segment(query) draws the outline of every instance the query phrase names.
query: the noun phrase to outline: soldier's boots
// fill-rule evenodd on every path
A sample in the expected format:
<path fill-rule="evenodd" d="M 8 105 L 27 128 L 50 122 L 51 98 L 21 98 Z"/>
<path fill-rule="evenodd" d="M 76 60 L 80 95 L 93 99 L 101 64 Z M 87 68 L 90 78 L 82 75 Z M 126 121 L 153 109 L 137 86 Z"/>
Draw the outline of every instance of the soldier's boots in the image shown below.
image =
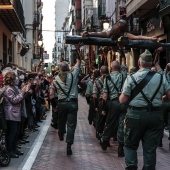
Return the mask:
<path fill-rule="evenodd" d="M 58 134 L 60 141 L 63 141 L 64 139 L 64 133 L 63 133 L 59 131 L 58 130 Z"/>
<path fill-rule="evenodd" d="M 72 155 L 72 153 L 71 144 L 67 144 L 67 155 Z"/>
<path fill-rule="evenodd" d="M 99 141 L 101 138 L 101 136 L 102 134 L 98 132 L 96 132 L 96 137 Z"/>
<path fill-rule="evenodd" d="M 129 170 L 135 170 L 139 169 L 135 166 L 129 166 L 131 167 L 127 167 L 124 169 Z"/>
<path fill-rule="evenodd" d="M 118 157 L 124 157 L 124 146 L 119 144 L 118 147 Z"/>
<path fill-rule="evenodd" d="M 161 138 L 158 145 L 159 147 L 163 147 L 162 140 L 162 138 Z"/>
<path fill-rule="evenodd" d="M 104 141 L 101 137 L 100 142 L 100 143 L 102 150 L 106 151 L 108 146 L 109 141 Z"/>

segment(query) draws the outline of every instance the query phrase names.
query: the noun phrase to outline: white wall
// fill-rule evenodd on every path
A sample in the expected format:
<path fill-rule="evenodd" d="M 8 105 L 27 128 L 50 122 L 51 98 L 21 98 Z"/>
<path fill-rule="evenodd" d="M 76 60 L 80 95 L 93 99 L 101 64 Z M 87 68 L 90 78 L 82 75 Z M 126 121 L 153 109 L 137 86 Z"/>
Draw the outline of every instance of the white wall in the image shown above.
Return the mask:
<path fill-rule="evenodd" d="M 113 13 L 115 10 L 115 4 L 116 0 L 106 0 L 106 13 L 107 17 L 110 17 Z M 116 20 L 116 11 L 112 17 L 113 22 L 114 21 L 115 24 Z"/>
<path fill-rule="evenodd" d="M 35 0 L 23 0 L 23 7 L 25 19 L 26 31 L 26 42 L 29 43 L 30 43 L 32 48 L 30 49 L 29 50 L 23 58 L 24 61 L 23 66 L 27 70 L 31 70 L 31 60 L 33 57 L 33 29 L 32 31 L 33 27 L 32 25 L 33 23 L 34 16 L 35 8 L 34 10 L 35 6 Z"/>
<path fill-rule="evenodd" d="M 66 16 L 68 16 L 69 10 L 71 7 L 69 0 L 56 0 L 55 5 L 55 30 L 59 31 L 61 30 L 63 29 L 61 29 L 65 20 Z M 62 32 L 56 32 L 56 36 L 55 34 L 56 40 L 57 56 L 57 57 L 61 56 L 61 52 L 58 51 L 58 46 L 62 47 L 63 39 L 63 37 L 64 33 Z M 58 37 L 61 37 L 61 43 L 58 43 Z"/>

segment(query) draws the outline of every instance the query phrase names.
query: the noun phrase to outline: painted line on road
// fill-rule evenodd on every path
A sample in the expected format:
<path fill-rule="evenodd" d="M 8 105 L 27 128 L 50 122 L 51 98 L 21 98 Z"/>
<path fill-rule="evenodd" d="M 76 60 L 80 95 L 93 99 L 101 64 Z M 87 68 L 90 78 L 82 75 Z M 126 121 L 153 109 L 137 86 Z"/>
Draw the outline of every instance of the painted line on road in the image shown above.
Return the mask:
<path fill-rule="evenodd" d="M 42 145 L 44 140 L 49 128 L 51 121 L 51 112 L 46 115 L 48 115 L 45 121 L 45 123 L 39 134 L 35 140 L 30 150 L 27 155 L 28 155 L 24 160 L 23 162 L 18 169 L 19 170 L 31 170 L 33 163 L 34 163 L 40 149 Z"/>

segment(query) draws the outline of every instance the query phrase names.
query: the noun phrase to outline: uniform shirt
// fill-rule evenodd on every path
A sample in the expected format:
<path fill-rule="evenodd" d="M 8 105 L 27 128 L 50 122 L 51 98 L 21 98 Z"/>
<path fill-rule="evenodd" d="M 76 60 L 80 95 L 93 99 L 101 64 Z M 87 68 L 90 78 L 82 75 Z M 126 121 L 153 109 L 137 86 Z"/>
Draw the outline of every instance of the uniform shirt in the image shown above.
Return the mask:
<path fill-rule="evenodd" d="M 97 94 L 99 98 L 102 98 L 103 88 L 104 83 L 102 79 L 102 77 L 99 78 L 95 81 L 97 82 L 93 84 L 93 94 Z"/>
<path fill-rule="evenodd" d="M 112 81 L 110 80 L 107 79 L 109 78 L 105 78 L 104 82 L 103 93 L 107 93 L 108 94 L 108 98 L 111 100 L 118 97 L 119 95 L 120 90 L 121 92 L 121 87 L 123 86 L 122 82 L 123 84 L 123 76 L 119 71 L 115 71 L 110 73 L 110 78 L 111 76 Z M 118 88 L 119 92 L 116 90 L 112 82 L 113 81 L 116 86 Z"/>
<path fill-rule="evenodd" d="M 88 81 L 86 91 L 86 95 L 90 95 L 90 97 L 93 93 L 93 85 L 94 81 L 92 79 Z"/>
<path fill-rule="evenodd" d="M 160 82 L 161 74 L 157 73 L 155 73 L 155 74 L 146 86 L 144 87 L 143 92 L 146 96 L 150 100 L 158 87 Z M 161 107 L 162 105 L 162 97 L 169 89 L 170 91 L 170 86 L 167 81 L 165 75 L 163 75 L 163 79 L 162 84 L 159 91 L 155 97 L 152 102 L 152 105 L 155 107 Z M 131 100 L 129 104 L 130 106 L 139 107 L 146 107 L 148 104 L 146 100 L 143 97 L 141 93 L 139 93 L 132 101 Z M 133 88 L 134 89 L 136 85 L 134 83 L 131 77 L 129 76 L 128 76 L 124 84 L 122 93 L 123 93 L 128 96 L 131 96 L 131 92 Z M 133 76 L 138 84 L 146 75 L 150 70 L 150 69 L 143 68 L 139 70 L 133 75 Z"/>
<path fill-rule="evenodd" d="M 127 75 L 127 70 L 126 68 L 123 72 L 123 73 L 118 71 L 114 71 L 110 73 L 110 76 L 112 80 L 118 89 L 120 91 L 118 92 L 115 88 L 112 82 L 110 82 L 112 81 L 107 79 L 109 78 L 105 78 L 104 83 L 103 89 L 103 93 L 107 93 L 108 94 L 108 98 L 111 100 L 118 97 L 119 96 L 119 92 L 121 92 L 122 90 L 123 84 Z M 107 87 L 108 84 L 108 89 Z"/>
<path fill-rule="evenodd" d="M 77 77 L 79 73 L 80 69 L 80 67 L 76 66 L 75 65 L 73 72 L 72 70 L 73 77 L 73 81 L 71 90 L 69 96 L 71 98 L 78 98 L 78 90 L 77 83 L 78 85 Z M 57 81 L 65 92 L 68 93 L 68 91 L 69 91 L 72 79 L 71 73 L 67 73 L 66 84 L 62 81 L 61 80 L 59 76 L 56 76 L 55 80 Z M 54 82 L 55 87 L 56 85 L 57 90 L 58 100 L 64 99 L 68 97 L 61 91 L 61 90 L 55 81 Z"/>

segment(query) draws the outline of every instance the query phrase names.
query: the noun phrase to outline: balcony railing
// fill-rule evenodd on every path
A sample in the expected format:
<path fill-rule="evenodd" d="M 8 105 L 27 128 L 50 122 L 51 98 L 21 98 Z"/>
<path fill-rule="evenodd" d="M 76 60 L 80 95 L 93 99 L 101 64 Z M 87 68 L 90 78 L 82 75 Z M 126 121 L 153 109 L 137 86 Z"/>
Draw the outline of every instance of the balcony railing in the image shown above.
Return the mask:
<path fill-rule="evenodd" d="M 21 22 L 23 26 L 25 25 L 25 21 L 23 8 L 20 0 L 13 0 L 10 2 L 12 2 L 17 13 L 17 15 L 18 15 Z"/>
<path fill-rule="evenodd" d="M 106 3 L 100 3 L 98 7 L 98 18 L 101 19 L 105 18 L 106 16 Z"/>
<path fill-rule="evenodd" d="M 3 0 L 3 1 L 1 0 L 0 3 L 0 15 L 4 22 L 8 27 L 11 31 L 15 31 L 17 32 L 21 31 L 21 33 L 24 29 L 25 21 L 23 9 L 22 5 L 20 0 Z"/>
<path fill-rule="evenodd" d="M 75 25 L 76 21 L 76 16 L 73 16 L 72 19 L 72 24 Z"/>
<path fill-rule="evenodd" d="M 98 15 L 97 14 L 93 14 L 91 18 L 91 26 L 92 28 L 99 27 L 100 27 L 100 22 L 98 18 Z"/>
<path fill-rule="evenodd" d="M 35 27 L 39 27 L 40 21 L 40 17 L 39 12 L 35 12 L 34 14 L 34 18 L 33 25 Z"/>
<path fill-rule="evenodd" d="M 160 11 L 159 11 L 161 16 L 163 17 L 164 16 L 169 14 L 170 8 L 170 0 L 161 0 L 160 3 Z"/>
<path fill-rule="evenodd" d="M 72 5 L 75 5 L 76 0 L 72 0 Z"/>
<path fill-rule="evenodd" d="M 170 0 L 161 0 L 160 3 L 160 10 L 164 9 L 165 8 L 169 5 L 170 5 Z"/>
<path fill-rule="evenodd" d="M 135 35 L 140 35 L 141 33 L 141 28 L 138 18 L 133 18 L 133 20 L 129 21 L 128 26 L 128 32 L 131 33 Z"/>

